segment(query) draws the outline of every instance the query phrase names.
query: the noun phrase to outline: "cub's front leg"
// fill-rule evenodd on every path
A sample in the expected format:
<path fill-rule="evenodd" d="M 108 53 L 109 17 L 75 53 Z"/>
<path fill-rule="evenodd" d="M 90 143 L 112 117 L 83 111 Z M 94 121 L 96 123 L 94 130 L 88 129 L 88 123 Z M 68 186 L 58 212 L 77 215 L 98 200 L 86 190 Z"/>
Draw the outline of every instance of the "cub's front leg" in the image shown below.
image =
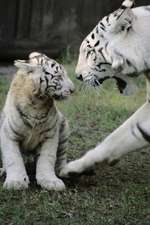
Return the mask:
<path fill-rule="evenodd" d="M 12 131 L 9 127 L 4 124 L 2 128 L 1 129 L 1 135 L 0 137 L 1 141 L 1 145 L 2 157 L 3 167 L 6 173 L 6 178 L 3 186 L 7 189 L 12 189 L 17 190 L 24 189 L 28 188 L 29 181 L 25 168 L 22 156 L 21 155 L 19 148 L 19 144 L 16 140 L 16 138 Z"/>
<path fill-rule="evenodd" d="M 62 180 L 57 177 L 55 173 L 55 169 L 56 157 L 58 145 L 58 135 L 54 135 L 56 136 L 52 138 L 50 137 L 43 143 L 40 149 L 40 153 L 39 157 L 37 161 L 36 172 L 36 176 L 37 184 L 38 184 L 43 188 L 48 190 L 52 190 L 61 191 L 65 189 L 65 186 Z"/>
<path fill-rule="evenodd" d="M 68 122 L 64 117 L 63 119 L 60 126 L 59 133 L 59 139 L 57 152 L 56 167 L 55 165 L 56 171 L 56 172 L 58 175 L 61 174 L 61 169 L 62 171 L 65 166 L 66 166 L 67 162 L 66 150 L 68 146 L 68 139 L 70 134 Z"/>

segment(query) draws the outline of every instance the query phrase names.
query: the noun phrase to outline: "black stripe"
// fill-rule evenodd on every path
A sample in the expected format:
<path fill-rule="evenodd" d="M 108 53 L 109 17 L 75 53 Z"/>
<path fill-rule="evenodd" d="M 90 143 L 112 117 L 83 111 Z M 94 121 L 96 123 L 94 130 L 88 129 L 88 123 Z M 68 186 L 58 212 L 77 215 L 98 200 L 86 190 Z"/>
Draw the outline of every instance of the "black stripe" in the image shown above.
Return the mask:
<path fill-rule="evenodd" d="M 100 25 L 105 29 L 105 25 L 101 22 L 100 21 Z"/>
<path fill-rule="evenodd" d="M 100 43 L 99 39 L 95 44 L 94 47 L 97 47 Z"/>
<path fill-rule="evenodd" d="M 94 33 L 92 33 L 91 38 L 94 39 L 95 37 Z"/>
<path fill-rule="evenodd" d="M 92 47 L 89 43 L 87 46 L 88 48 L 92 48 Z"/>
<path fill-rule="evenodd" d="M 96 26 L 96 30 L 95 28 L 97 35 L 99 33 L 98 26 Z"/>
<path fill-rule="evenodd" d="M 45 76 L 46 85 L 45 92 L 47 92 L 49 84 L 48 82 L 48 78 Z"/>
<path fill-rule="evenodd" d="M 40 83 L 38 93 L 42 94 L 41 93 L 41 84 L 45 81 L 43 80 L 42 80 L 41 76 L 40 78 Z"/>
<path fill-rule="evenodd" d="M 45 81 L 43 80 L 42 80 L 41 76 L 40 79 L 40 84 L 41 84 Z"/>
<path fill-rule="evenodd" d="M 143 130 L 139 124 L 137 124 L 137 127 L 140 132 L 145 140 L 148 142 L 150 142 L 150 134 L 147 133 L 147 132 Z"/>
<path fill-rule="evenodd" d="M 40 132 L 40 135 L 51 131 L 56 127 L 57 119 L 54 124 L 53 123 L 52 127 L 48 128 L 45 130 Z"/>
<path fill-rule="evenodd" d="M 104 62 L 102 63 L 100 63 L 95 66 L 99 66 L 97 67 L 101 68 L 101 66 L 106 65 L 112 65 L 110 63 Z"/>
<path fill-rule="evenodd" d="M 51 65 L 52 69 L 56 64 L 57 63 L 52 63 Z"/>
<path fill-rule="evenodd" d="M 106 20 L 109 25 L 109 16 L 108 17 L 107 15 Z"/>
<path fill-rule="evenodd" d="M 150 68 L 148 64 L 144 59 L 144 65 L 146 70 L 150 70 L 148 69 Z"/>
<path fill-rule="evenodd" d="M 99 54 L 100 52 L 105 62 L 107 62 L 107 61 L 102 51 L 103 51 L 103 48 L 101 48 L 97 51 L 99 51 Z"/>
<path fill-rule="evenodd" d="M 106 31 L 104 27 L 100 26 L 100 28 L 104 31 Z"/>
<path fill-rule="evenodd" d="M 135 71 L 136 73 L 137 71 L 137 69 L 135 65 L 128 59 L 126 59 L 126 62 L 129 67 L 133 67 Z M 123 57 L 123 56 L 122 55 L 122 57 Z"/>
<path fill-rule="evenodd" d="M 87 60 L 91 52 L 90 50 L 89 52 L 87 52 L 86 58 Z"/>
<path fill-rule="evenodd" d="M 55 135 L 55 132 L 53 135 L 44 137 L 44 138 L 43 142 L 49 139 L 53 139 Z"/>
<path fill-rule="evenodd" d="M 59 141 L 59 145 L 61 145 L 65 144 L 68 140 L 68 138 L 64 138 L 64 139 Z"/>
<path fill-rule="evenodd" d="M 126 6 L 124 10 L 124 8 L 121 9 L 123 9 L 121 13 L 116 17 L 116 20 L 120 20 L 119 19 L 125 11 L 126 8 Z"/>
<path fill-rule="evenodd" d="M 23 113 L 19 106 L 17 104 L 16 108 L 18 112 L 19 113 L 22 120 L 23 120 L 24 124 L 30 128 L 32 128 L 32 125 L 28 122 L 28 118 L 29 119 L 27 115 Z"/>

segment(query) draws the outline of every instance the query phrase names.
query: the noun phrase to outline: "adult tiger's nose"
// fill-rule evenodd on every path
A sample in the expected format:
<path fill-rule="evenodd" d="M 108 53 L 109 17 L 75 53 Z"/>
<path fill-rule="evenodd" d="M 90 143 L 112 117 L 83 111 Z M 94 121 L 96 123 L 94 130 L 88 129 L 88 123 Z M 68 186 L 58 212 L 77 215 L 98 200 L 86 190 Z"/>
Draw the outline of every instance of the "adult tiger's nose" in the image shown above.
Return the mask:
<path fill-rule="evenodd" d="M 82 74 L 77 74 L 76 77 L 77 79 L 83 81 L 83 77 Z"/>
<path fill-rule="evenodd" d="M 75 92 L 75 88 L 74 85 L 71 89 L 70 87 L 70 93 L 74 93 Z"/>

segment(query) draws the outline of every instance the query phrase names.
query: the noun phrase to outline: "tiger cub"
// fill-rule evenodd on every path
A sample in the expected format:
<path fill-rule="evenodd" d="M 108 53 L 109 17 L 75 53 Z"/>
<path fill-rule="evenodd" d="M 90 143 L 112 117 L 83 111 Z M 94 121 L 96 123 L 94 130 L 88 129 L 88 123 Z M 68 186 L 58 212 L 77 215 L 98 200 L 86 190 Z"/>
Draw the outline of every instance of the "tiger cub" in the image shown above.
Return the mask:
<path fill-rule="evenodd" d="M 3 169 L 6 173 L 6 178 L 4 184 L 4 188 L 9 189 L 14 189 L 16 190 L 28 188 L 29 180 L 25 167 L 23 156 L 31 153 L 36 161 L 36 180 L 38 185 L 45 189 L 60 191 L 66 188 L 62 180 L 57 177 L 55 169 L 56 161 L 60 172 L 66 163 L 65 150 L 68 134 L 68 125 L 66 120 L 62 114 L 60 113 L 55 105 L 55 99 L 63 99 L 70 95 L 74 90 L 74 86 L 72 82 L 68 77 L 66 72 L 62 65 L 42 54 L 34 52 L 30 54 L 28 60 L 18 60 L 14 63 L 18 70 L 11 84 L 3 111 L 2 116 L 0 135 Z"/>

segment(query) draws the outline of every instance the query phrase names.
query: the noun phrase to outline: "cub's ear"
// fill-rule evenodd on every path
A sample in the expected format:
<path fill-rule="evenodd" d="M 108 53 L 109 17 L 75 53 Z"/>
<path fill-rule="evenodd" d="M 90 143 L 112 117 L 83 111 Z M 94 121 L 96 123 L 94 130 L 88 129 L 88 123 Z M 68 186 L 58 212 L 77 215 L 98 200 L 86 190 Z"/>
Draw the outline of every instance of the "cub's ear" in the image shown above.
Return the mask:
<path fill-rule="evenodd" d="M 36 70 L 37 66 L 31 64 L 24 60 L 16 60 L 15 59 L 14 64 L 18 69 L 21 69 L 27 72 L 27 73 L 35 71 L 35 68 Z"/>

